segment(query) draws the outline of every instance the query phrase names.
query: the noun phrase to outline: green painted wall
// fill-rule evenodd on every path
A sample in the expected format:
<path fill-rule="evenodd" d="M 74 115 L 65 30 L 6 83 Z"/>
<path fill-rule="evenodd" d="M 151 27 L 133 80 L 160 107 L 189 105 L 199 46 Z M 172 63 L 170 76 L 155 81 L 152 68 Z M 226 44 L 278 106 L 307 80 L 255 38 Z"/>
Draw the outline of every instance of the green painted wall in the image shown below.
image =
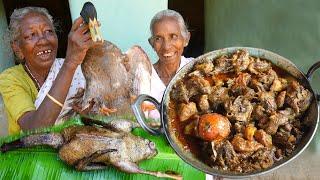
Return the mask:
<path fill-rule="evenodd" d="M 296 63 L 301 69 L 305 70 L 320 57 L 320 5 L 320 1 L 316 0 L 310 0 L 306 1 L 302 0 L 267 0 L 269 1 L 261 0 L 205 0 L 205 37 L 206 41 L 205 50 L 208 51 L 230 46 L 250 46 L 268 49 L 290 59 Z"/>
<path fill-rule="evenodd" d="M 154 14 L 159 11 L 167 8 L 168 4 L 167 0 L 92 0 L 91 2 L 95 5 L 98 15 L 98 19 L 101 23 L 102 32 L 105 39 L 112 42 L 118 46 L 122 51 L 125 51 L 134 45 L 140 45 L 144 49 L 154 63 L 158 59 L 157 56 L 152 49 L 147 40 L 150 36 L 149 24 Z M 72 19 L 79 17 L 80 12 L 83 5 L 87 0 L 69 0 L 69 3 L 71 11 Z"/>
<path fill-rule="evenodd" d="M 320 60 L 320 0 L 205 0 L 205 52 L 226 47 L 237 46 L 248 46 L 266 49 L 274 52 L 291 60 L 301 70 L 306 73 L 308 68 L 314 63 Z M 318 70 L 313 77 L 311 85 L 316 93 L 320 94 L 320 70 Z M 318 131 L 310 146 L 312 152 L 320 148 L 320 132 L 318 127 Z M 312 156 L 316 155 L 313 152 Z M 279 177 L 273 175 L 272 177 Z"/>
<path fill-rule="evenodd" d="M 13 65 L 14 64 L 12 52 L 10 47 L 5 42 L 3 39 L 5 33 L 7 28 L 7 24 L 5 12 L 2 1 L 0 1 L 0 48 L 0 72 L 1 72 L 5 69 Z"/>
<path fill-rule="evenodd" d="M 223 0 L 205 0 L 205 50 L 206 52 L 225 47 L 236 46 L 248 46 L 261 48 L 269 50 L 279 54 L 291 60 L 297 65 L 299 69 L 305 72 L 314 63 L 320 59 L 320 1 L 316 0 L 310 0 L 306 1 L 302 0 Z M 320 90 L 319 70 L 316 75 L 313 84 Z"/>

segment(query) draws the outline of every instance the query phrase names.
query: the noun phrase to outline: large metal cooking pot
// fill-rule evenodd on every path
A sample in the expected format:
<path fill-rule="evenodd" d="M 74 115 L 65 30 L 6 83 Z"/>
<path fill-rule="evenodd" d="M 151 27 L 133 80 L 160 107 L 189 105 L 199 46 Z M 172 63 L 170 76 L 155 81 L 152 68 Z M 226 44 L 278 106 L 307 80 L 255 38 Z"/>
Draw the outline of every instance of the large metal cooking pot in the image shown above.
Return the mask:
<path fill-rule="evenodd" d="M 306 75 L 299 70 L 292 62 L 281 56 L 266 50 L 248 47 L 232 47 L 213 51 L 198 57 L 193 61 L 183 67 L 172 79 L 166 89 L 160 104 L 158 101 L 147 95 L 140 95 L 132 106 L 133 111 L 139 123 L 145 130 L 154 135 L 165 134 L 170 144 L 178 155 L 187 163 L 200 170 L 208 174 L 232 178 L 241 178 L 264 174 L 280 167 L 289 162 L 301 154 L 311 141 L 317 129 L 319 118 L 319 106 L 318 108 L 319 95 L 316 95 L 311 87 L 309 80 L 315 70 L 320 67 L 320 62 L 318 62 L 311 67 Z M 269 168 L 249 173 L 238 173 L 219 170 L 210 167 L 198 159 L 191 152 L 184 149 L 182 144 L 181 144 L 172 130 L 172 126 L 169 120 L 168 113 L 168 107 L 170 99 L 170 93 L 174 84 L 192 69 L 195 63 L 204 61 L 209 59 L 212 60 L 223 55 L 233 53 L 240 49 L 247 50 L 251 56 L 258 57 L 269 60 L 275 65 L 286 71 L 298 80 L 305 88 L 309 89 L 313 96 L 312 103 L 306 113 L 304 120 L 309 126 L 309 131 L 305 133 L 301 142 L 297 146 L 294 152 L 288 157 L 276 162 Z M 161 127 L 157 129 L 148 126 L 145 122 L 145 117 L 140 108 L 140 106 L 143 101 L 148 101 L 155 104 L 161 115 Z"/>

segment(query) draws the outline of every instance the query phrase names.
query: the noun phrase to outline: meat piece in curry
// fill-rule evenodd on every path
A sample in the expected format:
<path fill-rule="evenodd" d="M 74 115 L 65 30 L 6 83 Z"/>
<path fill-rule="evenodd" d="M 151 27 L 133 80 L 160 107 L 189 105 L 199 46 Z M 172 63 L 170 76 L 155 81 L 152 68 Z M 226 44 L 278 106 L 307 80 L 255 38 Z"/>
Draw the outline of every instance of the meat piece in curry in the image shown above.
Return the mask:
<path fill-rule="evenodd" d="M 191 151 L 201 160 L 210 166 L 222 170 L 247 173 L 271 167 L 275 162 L 290 155 L 296 147 L 306 129 L 303 123 L 303 115 L 310 105 L 312 98 L 311 92 L 303 86 L 293 77 L 267 60 L 251 56 L 247 51 L 239 50 L 231 55 L 223 55 L 215 59 L 206 59 L 195 64 L 191 70 L 173 86 L 170 96 L 169 118 L 175 129 L 180 129 L 178 137 L 183 145 Z M 171 117 L 170 114 L 177 114 Z"/>

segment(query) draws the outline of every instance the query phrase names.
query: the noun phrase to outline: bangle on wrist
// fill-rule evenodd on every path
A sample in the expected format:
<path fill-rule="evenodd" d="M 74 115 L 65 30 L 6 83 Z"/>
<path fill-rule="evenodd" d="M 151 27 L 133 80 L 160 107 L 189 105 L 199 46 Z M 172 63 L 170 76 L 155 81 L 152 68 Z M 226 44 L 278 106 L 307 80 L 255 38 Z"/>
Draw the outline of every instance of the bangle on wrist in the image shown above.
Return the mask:
<path fill-rule="evenodd" d="M 50 95 L 49 94 L 48 92 L 46 95 L 46 96 L 56 104 L 62 108 L 63 108 L 63 104 L 61 103 L 60 102 Z"/>

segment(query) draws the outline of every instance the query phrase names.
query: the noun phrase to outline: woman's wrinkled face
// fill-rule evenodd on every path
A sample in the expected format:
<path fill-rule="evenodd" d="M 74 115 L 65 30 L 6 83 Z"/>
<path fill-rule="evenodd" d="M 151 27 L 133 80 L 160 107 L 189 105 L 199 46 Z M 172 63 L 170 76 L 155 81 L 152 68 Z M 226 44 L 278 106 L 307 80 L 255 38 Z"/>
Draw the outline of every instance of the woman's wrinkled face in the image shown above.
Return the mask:
<path fill-rule="evenodd" d="M 50 68 L 56 57 L 57 53 L 58 43 L 58 39 L 54 29 L 53 25 L 48 18 L 43 15 L 34 13 L 30 13 L 24 17 L 20 25 L 20 34 L 15 42 L 18 47 L 14 51 L 20 53 L 25 60 L 28 65 L 34 68 Z"/>
<path fill-rule="evenodd" d="M 154 24 L 153 29 L 153 36 L 150 40 L 150 42 L 156 52 L 158 56 L 160 61 L 166 62 L 179 61 L 183 52 L 185 46 L 187 45 L 188 41 L 183 37 L 181 33 L 181 29 L 177 21 L 173 18 L 169 17 L 165 17 L 159 21 Z"/>

